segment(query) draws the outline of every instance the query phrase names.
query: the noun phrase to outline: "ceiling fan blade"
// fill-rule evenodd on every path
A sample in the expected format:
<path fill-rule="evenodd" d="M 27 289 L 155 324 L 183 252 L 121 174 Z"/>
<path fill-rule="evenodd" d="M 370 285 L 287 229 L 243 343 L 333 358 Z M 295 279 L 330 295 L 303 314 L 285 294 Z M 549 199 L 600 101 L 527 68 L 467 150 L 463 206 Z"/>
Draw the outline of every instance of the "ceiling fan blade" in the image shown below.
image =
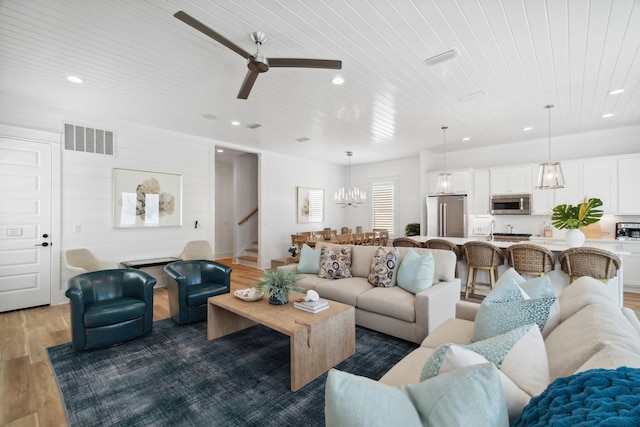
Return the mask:
<path fill-rule="evenodd" d="M 338 60 L 310 59 L 290 58 L 268 58 L 269 66 L 272 67 L 289 67 L 312 68 L 341 69 L 342 67 L 342 61 Z"/>
<path fill-rule="evenodd" d="M 247 59 L 251 56 L 251 54 L 204 24 L 183 11 L 178 11 L 173 16 L 213 39 L 238 54 Z"/>
<path fill-rule="evenodd" d="M 249 70 L 246 75 L 237 97 L 239 99 L 247 99 L 252 88 L 259 74 L 258 70 Z"/>

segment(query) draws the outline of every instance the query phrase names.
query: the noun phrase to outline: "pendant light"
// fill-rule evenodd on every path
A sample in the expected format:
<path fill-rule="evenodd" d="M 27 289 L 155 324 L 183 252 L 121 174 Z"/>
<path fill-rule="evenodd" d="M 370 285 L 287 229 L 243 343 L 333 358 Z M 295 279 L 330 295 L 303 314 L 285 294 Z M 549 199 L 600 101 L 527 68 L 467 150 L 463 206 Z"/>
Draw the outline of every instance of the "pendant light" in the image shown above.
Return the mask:
<path fill-rule="evenodd" d="M 549 158 L 548 162 L 540 163 L 536 189 L 553 189 L 564 188 L 566 187 L 563 174 L 560 163 L 551 161 L 551 110 L 555 105 L 547 105 L 543 108 L 546 108 L 548 112 L 549 140 L 548 146 L 549 154 Z"/>
<path fill-rule="evenodd" d="M 341 187 L 334 195 L 335 202 L 343 207 L 357 207 L 357 205 L 365 203 L 366 197 L 366 192 L 362 191 L 357 187 L 351 187 L 351 158 L 353 154 L 350 150 L 346 152 L 349 160 L 348 167 L 348 186 L 345 190 L 345 187 Z"/>
<path fill-rule="evenodd" d="M 452 180 L 452 175 L 449 173 L 447 173 L 446 166 L 446 131 L 448 128 L 446 125 L 441 128 L 443 130 L 444 150 L 444 164 L 443 171 L 438 176 L 436 187 L 436 194 L 450 194 L 454 192 Z"/>

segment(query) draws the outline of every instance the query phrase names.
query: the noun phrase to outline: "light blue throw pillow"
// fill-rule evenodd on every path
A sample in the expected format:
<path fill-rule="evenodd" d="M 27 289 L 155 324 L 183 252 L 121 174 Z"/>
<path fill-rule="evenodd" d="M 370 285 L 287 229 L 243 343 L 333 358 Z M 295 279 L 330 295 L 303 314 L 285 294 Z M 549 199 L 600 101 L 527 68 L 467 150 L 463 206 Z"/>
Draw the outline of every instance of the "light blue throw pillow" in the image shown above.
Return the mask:
<path fill-rule="evenodd" d="M 419 383 L 397 387 L 391 386 L 366 378 L 333 369 L 329 371 L 325 391 L 325 422 L 327 427 L 350 427 L 401 426 L 406 427 L 417 426 L 509 426 L 508 415 L 498 372 L 493 364 L 484 363 L 458 369 Z"/>
<path fill-rule="evenodd" d="M 520 288 L 527 294 L 529 298 L 533 299 L 551 297 L 555 296 L 551 282 L 548 276 L 544 275 L 527 281 L 523 283 L 519 284 Z"/>
<path fill-rule="evenodd" d="M 317 249 L 312 248 L 306 244 L 303 244 L 301 251 L 300 256 L 298 267 L 299 273 L 314 274 L 318 274 L 320 266 L 321 251 Z"/>
<path fill-rule="evenodd" d="M 531 299 L 525 299 L 525 294 L 517 283 L 515 278 L 510 276 L 505 279 L 499 280 L 492 291 L 482 302 L 475 318 L 472 342 L 479 341 L 506 333 L 511 330 L 527 324 L 536 323 L 543 332 L 551 315 L 551 308 L 557 300 L 555 296 Z M 533 293 L 542 291 L 529 290 Z"/>
<path fill-rule="evenodd" d="M 432 286 L 434 274 L 435 264 L 431 252 L 420 255 L 412 250 L 408 250 L 404 255 L 399 266 L 397 276 L 397 285 L 406 290 L 415 294 Z"/>

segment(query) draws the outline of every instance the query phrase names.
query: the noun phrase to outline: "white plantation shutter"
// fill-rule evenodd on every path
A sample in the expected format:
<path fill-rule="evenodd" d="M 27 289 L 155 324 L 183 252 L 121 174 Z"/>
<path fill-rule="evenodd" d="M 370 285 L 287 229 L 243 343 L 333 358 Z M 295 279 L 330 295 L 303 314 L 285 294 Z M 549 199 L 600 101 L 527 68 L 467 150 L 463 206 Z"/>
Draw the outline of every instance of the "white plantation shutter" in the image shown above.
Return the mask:
<path fill-rule="evenodd" d="M 324 190 L 309 190 L 309 222 L 324 222 Z"/>
<path fill-rule="evenodd" d="M 373 228 L 378 228 L 387 229 L 392 236 L 394 229 L 394 183 L 380 183 L 378 184 L 373 184 L 372 191 L 372 207 L 373 221 L 372 219 Z"/>

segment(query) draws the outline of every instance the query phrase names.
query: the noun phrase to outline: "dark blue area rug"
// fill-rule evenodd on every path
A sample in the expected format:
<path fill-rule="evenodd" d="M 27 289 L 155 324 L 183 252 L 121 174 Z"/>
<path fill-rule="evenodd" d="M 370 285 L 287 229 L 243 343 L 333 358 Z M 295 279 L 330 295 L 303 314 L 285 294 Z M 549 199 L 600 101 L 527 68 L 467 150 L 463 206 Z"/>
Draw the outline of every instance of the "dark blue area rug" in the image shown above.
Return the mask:
<path fill-rule="evenodd" d="M 206 322 L 191 325 L 179 326 L 169 319 L 154 322 L 153 332 L 139 339 L 111 348 L 73 353 L 70 342 L 47 349 L 67 414 L 70 426 L 324 426 L 324 393 L 326 373 L 295 393 L 290 391 L 289 337 L 259 325 L 213 341 L 206 340 Z M 356 331 L 356 353 L 335 368 L 374 379 L 378 378 L 418 345 L 357 326 Z"/>

